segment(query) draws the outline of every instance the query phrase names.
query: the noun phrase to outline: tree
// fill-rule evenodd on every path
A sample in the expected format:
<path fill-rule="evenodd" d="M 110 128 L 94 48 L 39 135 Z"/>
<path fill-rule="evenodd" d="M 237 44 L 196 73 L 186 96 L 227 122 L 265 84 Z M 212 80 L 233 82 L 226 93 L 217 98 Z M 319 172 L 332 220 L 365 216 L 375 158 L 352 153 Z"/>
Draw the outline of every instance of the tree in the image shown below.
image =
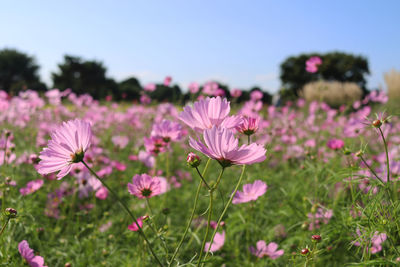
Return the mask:
<path fill-rule="evenodd" d="M 96 61 L 87 61 L 75 56 L 65 55 L 64 58 L 64 62 L 58 65 L 59 69 L 59 73 L 52 73 L 53 87 L 62 89 L 71 88 L 72 91 L 78 94 L 88 93 L 96 99 L 103 98 L 108 95 L 112 95 L 114 96 L 118 94 L 118 84 L 112 79 L 106 77 L 106 68 L 104 67 L 102 62 Z"/>
<path fill-rule="evenodd" d="M 157 83 L 156 88 L 153 92 L 150 93 L 150 97 L 154 100 L 155 100 L 159 102 L 166 102 L 164 101 L 170 102 L 174 102 L 181 101 L 182 95 L 181 89 L 178 85 L 170 86 L 165 86 L 162 84 L 158 84 Z"/>
<path fill-rule="evenodd" d="M 18 51 L 14 49 L 4 49 L 0 51 L 0 90 L 4 90 L 11 93 L 17 93 L 22 90 L 26 89 L 41 90 L 46 90 L 46 85 L 40 81 L 40 78 L 38 74 L 39 67 L 36 63 L 34 57 L 29 56 L 26 54 Z"/>
<path fill-rule="evenodd" d="M 316 53 L 308 54 L 304 54 L 294 57 L 290 57 L 283 62 L 280 67 L 281 71 L 280 78 L 285 89 L 286 94 L 293 94 L 297 97 L 299 92 L 303 87 L 307 83 L 321 79 L 328 81 L 353 82 L 357 83 L 362 88 L 365 94 L 367 92 L 365 76 L 369 74 L 368 60 L 361 56 L 357 56 L 350 54 L 338 52 L 331 52 L 333 53 L 321 54 Z M 318 66 L 318 72 L 312 73 L 307 72 L 305 68 L 306 62 L 309 58 L 315 56 L 322 58 L 322 64 Z"/>
<path fill-rule="evenodd" d="M 140 98 L 140 94 L 142 90 L 142 88 L 139 82 L 135 77 L 131 77 L 119 83 L 119 91 L 118 93 L 120 94 L 122 99 L 131 100 L 139 100 Z M 119 98 L 120 97 L 116 98 L 119 99 Z"/>

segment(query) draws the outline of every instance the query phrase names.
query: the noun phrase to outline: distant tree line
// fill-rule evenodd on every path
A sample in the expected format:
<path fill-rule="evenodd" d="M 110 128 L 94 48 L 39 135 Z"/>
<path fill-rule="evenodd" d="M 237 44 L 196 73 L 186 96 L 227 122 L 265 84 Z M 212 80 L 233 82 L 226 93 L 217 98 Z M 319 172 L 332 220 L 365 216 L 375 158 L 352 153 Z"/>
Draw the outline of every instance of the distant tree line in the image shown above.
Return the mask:
<path fill-rule="evenodd" d="M 281 65 L 281 74 L 282 88 L 280 93 L 283 98 L 296 98 L 303 86 L 309 82 L 321 79 L 329 80 L 357 82 L 363 90 L 367 91 L 365 75 L 369 74 L 368 62 L 364 57 L 335 52 L 326 54 L 304 54 L 286 59 Z M 51 88 L 58 88 L 62 90 L 69 88 L 77 94 L 88 93 L 96 99 L 103 99 L 110 96 L 114 100 L 123 100 L 138 101 L 145 90 L 137 78 L 131 77 L 119 82 L 106 75 L 107 70 L 102 62 L 94 60 L 85 60 L 77 56 L 65 55 L 62 62 L 58 64 L 58 70 L 51 74 L 53 84 Z M 34 57 L 13 49 L 2 49 L 0 53 L 0 89 L 14 95 L 22 90 L 31 89 L 39 91 L 45 91 L 49 88 L 42 82 L 38 73 L 39 67 Z M 189 92 L 183 92 L 178 85 L 166 85 L 160 83 L 155 85 L 155 89 L 150 92 L 146 92 L 152 99 L 161 102 L 182 102 L 193 98 Z M 308 73 L 305 69 L 305 63 L 311 56 L 319 56 L 323 62 L 320 67 L 318 73 Z M 258 87 L 254 87 L 247 90 L 242 90 L 241 95 L 237 98 L 238 102 L 247 101 L 252 91 L 259 90 L 264 93 L 263 102 L 271 103 L 272 96 Z M 230 88 L 224 84 L 218 83 L 219 88 L 223 90 L 226 97 L 230 98 Z"/>

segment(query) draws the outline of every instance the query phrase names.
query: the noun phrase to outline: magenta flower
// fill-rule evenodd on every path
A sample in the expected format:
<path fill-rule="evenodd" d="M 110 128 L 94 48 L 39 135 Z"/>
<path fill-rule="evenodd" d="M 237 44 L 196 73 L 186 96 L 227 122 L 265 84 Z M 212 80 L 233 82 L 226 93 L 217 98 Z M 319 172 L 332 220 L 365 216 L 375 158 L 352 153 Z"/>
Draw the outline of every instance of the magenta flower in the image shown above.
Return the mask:
<path fill-rule="evenodd" d="M 267 256 L 271 258 L 271 259 L 275 259 L 283 255 L 284 254 L 284 250 L 277 250 L 278 246 L 275 242 L 272 242 L 267 245 L 269 246 L 267 246 L 265 241 L 263 240 L 259 240 L 256 244 L 256 248 L 252 247 L 251 245 L 250 250 L 250 252 L 254 255 L 260 258 Z"/>
<path fill-rule="evenodd" d="M 230 111 L 230 102 L 228 102 L 226 98 L 216 97 L 211 98 L 207 97 L 206 99 L 203 99 L 194 103 L 193 107 L 186 106 L 183 112 L 180 113 L 178 117 L 181 120 L 194 130 L 200 132 L 206 129 L 210 129 L 214 126 L 222 126 L 226 128 L 233 128 L 237 126 L 241 121 L 241 117 L 235 116 L 229 117 L 228 115 Z"/>
<path fill-rule="evenodd" d="M 242 95 L 242 91 L 239 89 L 234 89 L 230 91 L 231 98 L 232 97 L 234 98 L 238 98 Z"/>
<path fill-rule="evenodd" d="M 331 149 L 334 150 L 338 150 L 344 147 L 344 141 L 340 139 L 331 139 L 327 142 L 327 146 Z"/>
<path fill-rule="evenodd" d="M 387 239 L 387 235 L 384 233 L 380 233 L 376 231 L 373 236 L 369 241 L 368 238 L 363 235 L 359 228 L 358 229 L 357 227 L 356 232 L 359 238 L 359 241 L 353 241 L 353 244 L 356 246 L 362 246 L 361 242 L 362 243 L 371 245 L 371 247 L 370 248 L 366 248 L 367 251 L 371 251 L 372 254 L 375 254 L 381 251 L 382 249 L 382 243 Z"/>
<path fill-rule="evenodd" d="M 210 242 L 206 242 L 204 249 L 204 250 L 206 253 L 209 249 L 210 248 L 210 252 L 214 252 L 220 250 L 224 244 L 225 240 L 225 231 L 223 231 L 222 234 L 217 232 L 215 235 L 213 242 L 210 247 Z"/>
<path fill-rule="evenodd" d="M 318 65 L 322 64 L 322 61 L 320 57 L 315 56 L 310 58 L 306 61 L 306 71 L 312 73 L 314 73 L 318 71 Z"/>
<path fill-rule="evenodd" d="M 168 86 L 166 87 L 170 86 L 171 80 L 172 82 L 172 77 L 170 76 L 166 76 L 164 80 L 164 86 Z"/>
<path fill-rule="evenodd" d="M 259 90 L 254 90 L 254 91 L 250 93 L 250 99 L 254 101 L 261 100 L 263 97 L 263 92 L 262 92 Z"/>
<path fill-rule="evenodd" d="M 259 126 L 260 118 L 258 117 L 255 118 L 251 117 L 244 116 L 242 119 L 242 123 L 236 127 L 236 130 L 241 133 L 247 135 L 251 135 L 257 132 Z"/>
<path fill-rule="evenodd" d="M 40 256 L 35 256 L 34 252 L 29 246 L 28 242 L 25 240 L 24 240 L 20 242 L 18 246 L 18 249 L 21 255 L 31 267 L 48 267 L 44 265 L 44 258 Z"/>
<path fill-rule="evenodd" d="M 90 123 L 84 121 L 79 119 L 68 121 L 64 123 L 50 135 L 52 139 L 48 141 L 48 147 L 44 148 L 40 154 L 40 160 L 37 171 L 41 174 L 47 174 L 60 171 L 57 175 L 58 179 L 60 179 L 67 175 L 71 170 L 74 163 L 77 163 L 84 159 L 84 154 L 91 144 L 92 132 Z"/>
<path fill-rule="evenodd" d="M 131 194 L 136 196 L 140 199 L 146 198 L 150 198 L 157 195 L 161 194 L 161 184 L 160 180 L 156 177 L 152 178 L 152 177 L 146 174 L 137 174 L 133 177 L 132 182 L 134 183 L 128 183 L 128 190 Z"/>
<path fill-rule="evenodd" d="M 101 188 L 97 190 L 95 194 L 96 198 L 103 200 L 105 200 L 108 196 L 108 191 L 106 187 L 102 186 L 103 187 L 99 187 Z"/>
<path fill-rule="evenodd" d="M 222 128 L 218 128 L 215 126 L 211 129 L 205 130 L 203 135 L 204 137 L 205 144 L 195 140 L 190 137 L 189 143 L 191 147 L 203 153 L 207 156 L 218 161 L 224 168 L 233 165 L 253 164 L 264 161 L 266 157 L 265 155 L 266 151 L 263 146 L 254 143 L 247 145 L 238 146 L 238 139 L 234 137 L 233 132 L 228 129 Z"/>
<path fill-rule="evenodd" d="M 38 180 L 31 181 L 27 183 L 26 187 L 20 189 L 20 194 L 22 195 L 26 195 L 31 194 L 35 192 L 40 189 L 43 185 L 44 181 L 41 179 L 36 179 Z"/>
<path fill-rule="evenodd" d="M 136 223 L 134 221 L 132 224 L 128 226 L 128 229 L 131 231 L 138 231 L 139 229 Z M 138 224 L 139 224 L 139 225 L 141 229 L 143 225 L 143 221 L 145 218 L 145 216 L 142 216 L 136 219 Z"/>
<path fill-rule="evenodd" d="M 243 192 L 239 191 L 237 191 L 232 201 L 233 204 L 237 204 L 244 203 L 257 200 L 258 198 L 266 193 L 267 187 L 268 189 L 267 184 L 260 180 L 256 180 L 253 184 L 245 184 L 243 187 Z"/>
<path fill-rule="evenodd" d="M 162 122 L 153 124 L 152 130 L 151 133 L 151 137 L 160 138 L 165 142 L 176 141 L 180 140 L 182 136 L 182 132 L 181 125 L 178 123 L 173 122 L 168 120 L 163 120 Z"/>

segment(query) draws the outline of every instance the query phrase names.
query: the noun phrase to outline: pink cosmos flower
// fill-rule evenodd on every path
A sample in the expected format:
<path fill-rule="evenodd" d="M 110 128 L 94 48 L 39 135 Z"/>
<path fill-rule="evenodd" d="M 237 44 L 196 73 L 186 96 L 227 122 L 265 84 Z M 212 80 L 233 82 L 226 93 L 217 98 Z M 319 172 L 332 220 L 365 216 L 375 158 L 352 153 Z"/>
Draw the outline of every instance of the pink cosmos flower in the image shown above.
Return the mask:
<path fill-rule="evenodd" d="M 306 61 L 306 71 L 312 73 L 314 73 L 318 71 L 318 65 L 322 64 L 322 61 L 320 57 L 315 56 L 310 58 Z"/>
<path fill-rule="evenodd" d="M 52 139 L 48 141 L 48 147 L 44 148 L 40 153 L 40 160 L 37 171 L 41 174 L 47 174 L 60 171 L 57 175 L 58 179 L 60 179 L 67 175 L 71 170 L 74 163 L 78 163 L 84 158 L 84 154 L 89 147 L 90 147 L 92 135 L 91 127 L 90 123 L 84 121 L 79 119 L 68 121 L 64 123 L 50 135 Z"/>
<path fill-rule="evenodd" d="M 41 188 L 44 182 L 42 179 L 38 179 L 33 181 L 28 182 L 25 188 L 21 188 L 20 190 L 20 194 L 22 195 L 26 195 L 31 194 L 35 192 Z"/>
<path fill-rule="evenodd" d="M 245 184 L 243 187 L 243 192 L 239 191 L 237 191 L 232 201 L 233 204 L 237 204 L 244 203 L 257 200 L 258 198 L 266 193 L 267 187 L 268 189 L 267 184 L 260 180 L 256 180 L 253 184 Z"/>
<path fill-rule="evenodd" d="M 189 87 L 189 90 L 191 94 L 196 94 L 199 90 L 199 84 L 195 82 L 191 82 L 193 83 L 190 83 L 188 87 Z"/>
<path fill-rule="evenodd" d="M 157 86 L 153 83 L 148 83 L 150 84 L 145 85 L 143 89 L 145 90 L 143 91 L 151 92 L 155 91 L 156 87 Z"/>
<path fill-rule="evenodd" d="M 232 97 L 234 98 L 238 98 L 242 95 L 242 91 L 239 89 L 234 89 L 230 91 L 231 98 Z"/>
<path fill-rule="evenodd" d="M 372 246 L 370 248 L 366 248 L 368 252 L 370 250 L 372 254 L 375 254 L 381 251 L 382 250 L 382 246 L 381 244 L 387 239 L 387 235 L 384 233 L 380 233 L 376 231 L 370 241 L 369 241 L 367 237 L 363 236 L 363 235 L 359 228 L 357 228 L 356 231 L 360 241 L 353 241 L 353 243 L 355 246 L 359 246 L 363 245 L 360 243 L 364 243 L 369 244 Z"/>
<path fill-rule="evenodd" d="M 250 93 L 250 99 L 254 101 L 261 100 L 263 97 L 263 93 L 259 90 L 254 90 L 254 91 Z"/>
<path fill-rule="evenodd" d="M 242 119 L 242 123 L 236 127 L 236 130 L 241 133 L 247 135 L 251 135 L 257 132 L 259 126 L 260 118 L 258 117 L 255 118 L 251 117 L 244 116 Z"/>
<path fill-rule="evenodd" d="M 168 86 L 166 87 L 170 86 L 171 80 L 172 82 L 172 77 L 170 76 L 166 76 L 164 80 L 164 86 Z"/>
<path fill-rule="evenodd" d="M 128 226 L 128 229 L 131 231 L 138 231 L 139 229 L 136 223 L 134 221 L 132 224 Z M 140 216 L 142 217 L 137 218 L 137 221 L 140 227 L 141 229 L 143 225 L 143 221 L 145 218 L 145 216 Z"/>
<path fill-rule="evenodd" d="M 333 215 L 333 211 L 331 210 L 325 210 L 321 208 L 318 208 L 316 213 L 315 214 L 311 213 L 308 213 L 307 215 L 310 220 L 309 229 L 310 231 L 320 228 L 320 225 L 321 223 L 328 224 L 328 223 Z"/>
<path fill-rule="evenodd" d="M 143 94 L 140 98 L 140 101 L 141 103 L 146 105 L 151 103 L 151 98 L 148 96 L 144 94 L 144 96 Z"/>
<path fill-rule="evenodd" d="M 138 160 L 142 162 L 146 167 L 151 168 L 155 165 L 155 158 L 149 153 L 145 151 L 141 150 L 138 155 Z"/>
<path fill-rule="evenodd" d="M 247 145 L 238 146 L 238 139 L 234 137 L 233 132 L 225 128 L 217 128 L 215 125 L 213 128 L 205 130 L 203 134 L 205 144 L 195 140 L 190 137 L 189 143 L 191 147 L 203 153 L 207 156 L 218 161 L 224 168 L 233 165 L 253 164 L 264 161 L 266 157 L 265 155 L 266 151 L 264 147 L 255 143 Z"/>
<path fill-rule="evenodd" d="M 206 242 L 204 249 L 204 250 L 206 253 L 209 249 L 210 248 L 210 252 L 214 252 L 220 250 L 224 244 L 225 240 L 225 231 L 223 231 L 222 234 L 217 232 L 215 235 L 213 242 L 210 247 L 210 242 Z"/>
<path fill-rule="evenodd" d="M 164 142 L 168 142 L 173 141 L 171 142 L 177 141 L 181 139 L 182 135 L 181 125 L 178 123 L 173 122 L 168 120 L 163 120 L 162 122 L 153 124 L 152 130 L 151 133 L 151 137 L 161 138 Z"/>
<path fill-rule="evenodd" d="M 133 177 L 132 182 L 134 183 L 128 183 L 128 190 L 130 194 L 134 195 L 140 199 L 146 198 L 150 198 L 157 195 L 161 194 L 161 189 L 162 191 L 160 180 L 156 177 L 152 178 L 152 177 L 146 174 L 137 174 Z"/>
<path fill-rule="evenodd" d="M 96 195 L 95 193 L 96 198 L 103 200 L 105 200 L 108 196 L 108 191 L 106 187 L 102 186 L 98 191 L 97 189 Z"/>
<path fill-rule="evenodd" d="M 271 259 L 275 259 L 283 255 L 284 254 L 284 250 L 283 249 L 279 250 L 277 250 L 278 246 L 275 242 L 272 242 L 267 245 L 269 246 L 267 246 L 265 241 L 263 240 L 259 240 L 256 244 L 256 248 L 255 248 L 251 246 L 250 248 L 250 252 L 254 255 L 260 258 L 267 256 L 271 258 Z"/>
<path fill-rule="evenodd" d="M 121 149 L 125 148 L 129 142 L 129 138 L 126 136 L 113 136 L 111 139 L 114 145 L 120 148 Z"/>
<path fill-rule="evenodd" d="M 228 102 L 226 98 L 216 97 L 211 98 L 207 97 L 194 103 L 193 107 L 186 106 L 183 111 L 178 116 L 180 120 L 181 120 L 194 130 L 200 132 L 206 129 L 210 129 L 213 126 L 221 126 L 227 128 L 234 128 L 241 122 L 241 118 L 237 116 L 233 116 L 229 117 L 228 115 L 230 111 L 230 102 Z"/>
<path fill-rule="evenodd" d="M 327 146 L 331 149 L 334 150 L 338 150 L 344 147 L 344 141 L 340 139 L 331 139 L 327 142 Z"/>
<path fill-rule="evenodd" d="M 40 256 L 35 256 L 34 252 L 29 246 L 28 242 L 25 240 L 24 240 L 20 242 L 18 246 L 18 249 L 21 255 L 31 267 L 48 267 L 44 265 L 44 258 Z"/>

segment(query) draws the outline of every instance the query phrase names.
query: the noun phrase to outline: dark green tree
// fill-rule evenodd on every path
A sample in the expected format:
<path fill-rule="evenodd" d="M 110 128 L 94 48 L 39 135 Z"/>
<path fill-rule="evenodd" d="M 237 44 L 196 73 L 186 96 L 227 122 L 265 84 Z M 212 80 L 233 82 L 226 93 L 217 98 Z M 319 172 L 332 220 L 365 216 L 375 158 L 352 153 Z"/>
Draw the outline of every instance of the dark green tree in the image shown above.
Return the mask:
<path fill-rule="evenodd" d="M 63 90 L 70 87 L 72 91 L 78 94 L 87 93 L 97 99 L 101 99 L 108 95 L 118 96 L 118 84 L 112 79 L 106 77 L 106 69 L 101 62 L 93 60 L 84 60 L 79 57 L 64 55 L 64 62 L 58 65 L 59 69 L 59 73 L 52 73 L 52 78 L 54 87 Z"/>
<path fill-rule="evenodd" d="M 152 99 L 159 102 L 174 102 L 181 101 L 182 97 L 182 93 L 180 87 L 177 85 L 169 86 L 165 86 L 162 84 L 157 84 L 156 86 L 156 90 L 155 90 L 149 94 Z"/>
<path fill-rule="evenodd" d="M 38 73 L 39 67 L 36 62 L 34 58 L 24 53 L 18 51 L 14 49 L 4 49 L 0 51 L 0 89 L 4 90 L 7 92 L 15 94 L 24 89 L 42 90 L 42 91 L 46 90 L 46 85 L 40 81 L 40 78 Z"/>
<path fill-rule="evenodd" d="M 368 61 L 365 57 L 339 52 L 333 52 L 325 54 L 314 53 L 308 54 L 302 54 L 298 56 L 293 56 L 286 59 L 280 66 L 280 77 L 285 93 L 291 92 L 298 97 L 298 93 L 303 87 L 307 83 L 321 79 L 329 81 L 352 82 L 356 83 L 367 93 L 366 82 L 366 77 L 369 73 Z M 322 64 L 318 66 L 318 72 L 312 73 L 307 72 L 305 68 L 306 61 L 312 56 L 319 56 L 322 60 Z"/>
<path fill-rule="evenodd" d="M 133 100 L 139 100 L 141 91 L 142 91 L 142 88 L 139 81 L 134 77 L 131 77 L 119 83 L 119 90 L 120 98 L 116 98 L 118 99 Z"/>

